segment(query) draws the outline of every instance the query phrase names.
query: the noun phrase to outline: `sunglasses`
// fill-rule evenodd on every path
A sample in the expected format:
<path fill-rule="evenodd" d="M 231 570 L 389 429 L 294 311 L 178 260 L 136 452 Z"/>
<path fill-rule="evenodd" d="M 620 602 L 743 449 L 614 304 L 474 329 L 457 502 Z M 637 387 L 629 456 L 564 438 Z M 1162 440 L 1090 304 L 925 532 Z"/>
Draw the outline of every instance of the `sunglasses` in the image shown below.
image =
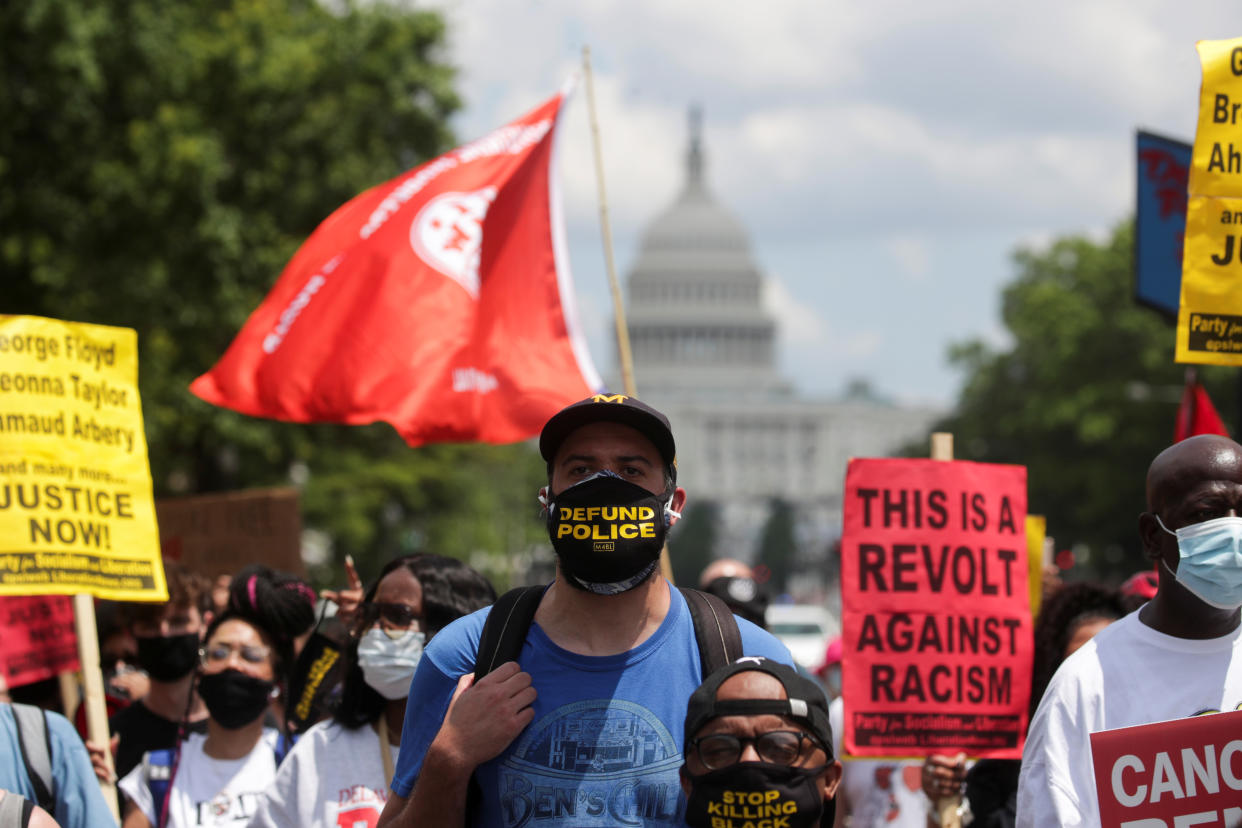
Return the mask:
<path fill-rule="evenodd" d="M 357 609 L 357 627 L 359 631 L 364 631 L 369 629 L 381 620 L 385 629 L 416 630 L 421 630 L 421 621 L 420 616 L 411 606 L 400 603 L 377 602 L 362 602 Z"/>
<path fill-rule="evenodd" d="M 819 747 L 818 741 L 806 733 L 793 731 L 771 731 L 752 737 L 741 737 L 731 734 L 714 734 L 691 740 L 691 744 L 697 752 L 700 760 L 707 769 L 713 770 L 739 763 L 746 744 L 753 744 L 760 759 L 775 764 L 787 766 L 793 765 L 803 753 L 803 744 L 807 743 L 814 747 Z"/>

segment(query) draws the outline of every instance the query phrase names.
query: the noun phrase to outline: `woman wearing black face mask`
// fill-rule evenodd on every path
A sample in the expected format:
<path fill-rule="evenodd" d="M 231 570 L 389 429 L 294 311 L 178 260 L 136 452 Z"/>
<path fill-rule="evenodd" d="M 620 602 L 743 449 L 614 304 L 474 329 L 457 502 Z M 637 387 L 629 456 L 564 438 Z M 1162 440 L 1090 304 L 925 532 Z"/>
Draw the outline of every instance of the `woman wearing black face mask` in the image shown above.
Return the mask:
<path fill-rule="evenodd" d="M 173 752 L 152 752 L 118 784 L 132 802 L 123 822 L 124 828 L 188 828 L 196 826 L 246 826 L 263 791 L 274 782 L 277 763 L 277 732 L 263 724 L 289 644 L 274 638 L 255 620 L 234 612 L 227 612 L 209 626 L 201 657 L 197 690 L 208 710 L 207 735 L 192 734 Z M 171 784 L 159 780 L 171 775 Z"/>

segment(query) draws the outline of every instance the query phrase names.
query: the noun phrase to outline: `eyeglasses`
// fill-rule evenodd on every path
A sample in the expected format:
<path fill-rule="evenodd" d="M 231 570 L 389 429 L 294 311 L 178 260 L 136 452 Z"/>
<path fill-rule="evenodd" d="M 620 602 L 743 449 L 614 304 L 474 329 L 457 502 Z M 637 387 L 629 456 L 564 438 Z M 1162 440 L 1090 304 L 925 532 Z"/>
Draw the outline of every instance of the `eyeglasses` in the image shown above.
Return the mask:
<path fill-rule="evenodd" d="M 204 666 L 227 662 L 235 651 L 246 663 L 258 665 L 266 662 L 271 653 L 271 648 L 266 645 L 239 645 L 223 643 L 216 643 L 199 650 L 201 660 Z"/>
<path fill-rule="evenodd" d="M 807 742 L 813 747 L 821 747 L 814 737 L 802 732 L 790 731 L 771 731 L 752 737 L 741 737 L 731 734 L 714 734 L 691 740 L 700 760 L 707 769 L 712 770 L 739 763 L 746 744 L 753 744 L 760 759 L 775 764 L 788 766 L 794 764 L 803 753 L 803 743 Z"/>
<path fill-rule="evenodd" d="M 377 602 L 362 602 L 357 609 L 357 623 L 359 632 L 370 629 L 377 621 L 382 619 L 384 627 L 388 629 L 413 630 L 421 630 L 421 622 L 419 614 L 409 605 L 399 603 Z"/>

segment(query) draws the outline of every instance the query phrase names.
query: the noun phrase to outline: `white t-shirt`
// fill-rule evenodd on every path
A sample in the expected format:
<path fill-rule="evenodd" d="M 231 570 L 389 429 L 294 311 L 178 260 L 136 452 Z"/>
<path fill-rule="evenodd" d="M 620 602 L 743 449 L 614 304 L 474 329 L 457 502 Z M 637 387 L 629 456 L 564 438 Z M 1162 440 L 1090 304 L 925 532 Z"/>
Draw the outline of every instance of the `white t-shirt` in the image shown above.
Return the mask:
<path fill-rule="evenodd" d="M 245 826 L 256 811 L 260 797 L 272 784 L 276 775 L 275 747 L 278 735 L 276 730 L 266 729 L 254 749 L 245 757 L 233 760 L 213 759 L 204 752 L 205 734 L 191 734 L 182 745 L 180 759 L 169 798 L 167 828 L 221 828 L 225 826 Z M 147 783 L 148 755 L 117 784 L 146 816 L 153 826 L 157 824 L 157 807 Z"/>
<path fill-rule="evenodd" d="M 1223 638 L 1192 640 L 1167 636 L 1141 623 L 1137 611 L 1104 629 L 1065 661 L 1054 676 L 1031 723 L 1023 756 L 1017 803 L 1017 827 L 1099 825 L 1098 803 L 1089 739 L 1090 733 L 1182 718 L 1203 713 L 1242 709 L 1242 626 Z"/>
<path fill-rule="evenodd" d="M 347 729 L 332 721 L 324 721 L 315 725 L 303 735 L 281 765 L 274 784 L 261 800 L 257 811 L 249 824 L 251 828 L 287 828 L 292 825 L 307 828 L 337 828 L 341 826 L 375 826 L 387 800 L 389 780 L 385 778 L 378 734 L 370 726 Z M 388 745 L 395 766 L 399 748 Z"/>
<path fill-rule="evenodd" d="M 927 817 L 927 801 L 921 787 L 922 760 L 878 759 L 844 759 L 841 750 L 844 714 L 843 698 L 839 697 L 830 702 L 829 713 L 833 735 L 835 756 L 842 760 L 843 774 L 837 797 L 839 808 L 845 807 L 852 828 L 925 828 Z"/>

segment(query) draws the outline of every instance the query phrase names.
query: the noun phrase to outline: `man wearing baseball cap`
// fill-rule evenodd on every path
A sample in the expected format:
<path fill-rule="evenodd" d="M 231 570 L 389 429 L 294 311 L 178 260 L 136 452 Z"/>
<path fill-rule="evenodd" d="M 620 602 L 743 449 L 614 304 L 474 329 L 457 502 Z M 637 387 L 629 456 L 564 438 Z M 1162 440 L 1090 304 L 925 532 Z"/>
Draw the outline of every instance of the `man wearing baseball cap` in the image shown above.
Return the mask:
<path fill-rule="evenodd" d="M 833 758 L 827 699 L 819 687 L 790 667 L 761 657 L 744 657 L 710 675 L 690 697 L 684 727 L 685 761 L 680 774 L 688 801 L 685 821 L 694 828 L 738 828 L 747 825 L 793 828 L 833 825 L 835 813 L 834 795 L 842 773 L 841 763 Z"/>
<path fill-rule="evenodd" d="M 540 436 L 540 451 L 547 465 L 548 483 L 539 493 L 558 566 L 555 579 L 542 593 L 516 662 L 503 663 L 475 683 L 473 675 L 487 609 L 452 623 L 429 642 L 412 681 L 400 754 L 380 826 L 609 826 L 614 825 L 683 826 L 685 806 L 678 775 L 686 701 L 702 680 L 700 653 L 686 599 L 659 574 L 658 562 L 667 529 L 679 518 L 687 493 L 676 485 L 676 446 L 667 417 L 631 396 L 600 394 L 570 405 L 549 419 Z M 739 619 L 742 652 L 790 662 L 788 650 L 765 631 Z"/>

